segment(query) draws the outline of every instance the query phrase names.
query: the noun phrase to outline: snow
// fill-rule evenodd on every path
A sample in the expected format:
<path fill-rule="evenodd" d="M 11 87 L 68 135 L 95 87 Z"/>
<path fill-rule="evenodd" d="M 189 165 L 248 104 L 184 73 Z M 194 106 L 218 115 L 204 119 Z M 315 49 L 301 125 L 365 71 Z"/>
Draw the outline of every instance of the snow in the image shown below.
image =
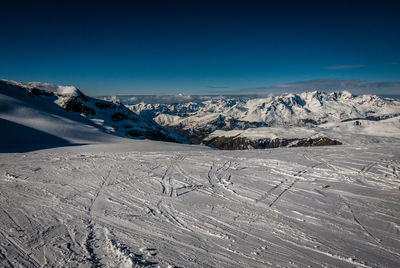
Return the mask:
<path fill-rule="evenodd" d="M 244 130 L 235 130 L 229 131 L 217 130 L 208 136 L 207 135 L 207 139 L 211 139 L 215 137 L 244 137 L 252 139 L 262 139 L 267 138 L 272 140 L 277 138 L 286 139 L 295 139 L 308 138 L 312 136 L 318 135 L 318 133 L 312 129 L 308 129 L 297 127 L 291 127 L 289 132 L 287 128 L 271 127 L 260 127 L 258 128 L 251 128 Z"/>
<path fill-rule="evenodd" d="M 180 117 L 175 115 L 161 114 L 155 118 L 155 122 L 156 122 L 163 125 L 177 125 L 180 119 L 181 119 Z"/>
<path fill-rule="evenodd" d="M 0 124 L 1 128 L 7 131 L 0 131 L 0 152 L 24 152 L 34 150 L 57 147 L 64 147 L 56 150 L 68 150 L 72 148 L 63 146 L 83 145 L 94 145 L 81 148 L 92 148 L 95 150 L 97 144 L 101 143 L 104 150 L 109 151 L 148 151 L 150 146 L 158 149 L 156 150 L 197 150 L 197 146 L 179 145 L 171 143 L 159 142 L 155 142 L 128 139 L 108 134 L 95 127 L 91 126 L 89 121 L 84 121 L 79 117 L 64 117 L 67 115 L 61 108 L 41 103 L 41 106 L 35 105 L 34 100 L 25 101 L 0 94 Z M 102 125 L 102 121 L 98 124 Z"/>
<path fill-rule="evenodd" d="M 261 139 L 274 139 L 278 138 L 283 139 L 294 139 L 309 138 L 319 136 L 323 136 L 340 141 L 341 142 L 348 145 L 354 145 L 376 143 L 400 142 L 400 116 L 378 121 L 364 120 L 355 120 L 344 122 L 331 122 L 310 128 L 302 127 L 292 127 L 288 128 L 280 127 L 266 127 L 250 128 L 243 130 L 233 130 L 227 131 L 221 130 L 217 130 L 208 135 L 205 140 L 209 140 L 216 137 L 242 137 L 254 140 Z"/>
<path fill-rule="evenodd" d="M 0 124 L 2 129 L 7 131 L 0 131 L 0 152 L 20 151 L 29 150 L 33 148 L 37 149 L 77 144 L 86 144 L 102 142 L 105 143 L 118 141 L 118 137 L 111 136 L 88 124 L 89 122 L 65 113 L 62 109 L 48 103 L 38 102 L 36 103 L 32 100 L 26 100 L 12 97 L 0 94 Z"/>
<path fill-rule="evenodd" d="M 73 86 L 60 86 L 48 83 L 40 82 L 26 82 L 26 83 L 14 81 L 10 80 L 0 79 L 0 81 L 6 82 L 13 85 L 26 88 L 36 88 L 44 91 L 56 93 L 60 95 L 64 95 L 77 96 L 78 92 L 77 88 Z"/>
<path fill-rule="evenodd" d="M 336 123 L 327 123 L 320 126 L 321 128 L 326 129 L 331 129 L 332 131 L 344 133 L 349 132 L 354 134 L 375 136 L 390 137 L 396 138 L 400 139 L 400 116 L 395 117 L 384 120 L 377 121 L 363 120 L 359 120 L 346 122 Z"/>
<path fill-rule="evenodd" d="M 69 147 L 15 154 L 0 154 L 1 171 L 0 178 L 1 196 L 0 261 L 5 266 L 84 266 L 103 265 L 107 267 L 141 266 L 250 267 L 282 266 L 287 267 L 325 266 L 344 267 L 398 267 L 400 263 L 400 213 L 398 209 L 400 165 L 400 144 L 372 145 L 360 147 L 350 146 L 261 150 L 228 152 L 213 150 L 184 151 L 176 145 L 169 151 L 158 151 L 153 142 L 148 142 L 147 151 L 111 152 L 101 144 L 78 147 Z"/>
<path fill-rule="evenodd" d="M 253 139 L 278 138 L 292 138 L 311 137 L 314 132 L 346 144 L 361 144 L 381 142 L 394 142 L 398 139 L 396 133 L 399 124 L 394 123 L 383 126 L 372 122 L 400 116 L 400 100 L 382 98 L 375 95 L 352 95 L 349 91 L 333 92 L 328 93 L 317 91 L 295 94 L 291 93 L 275 96 L 262 97 L 258 96 L 243 97 L 223 96 L 202 99 L 201 97 L 194 98 L 187 102 L 166 103 L 161 101 L 157 103 L 137 103 L 126 106 L 131 110 L 146 118 L 151 118 L 160 125 L 184 136 L 188 139 L 200 143 L 218 136 L 233 137 L 237 135 Z M 350 128 L 346 126 L 352 124 L 357 120 L 371 121 L 370 129 L 364 126 L 356 128 Z M 268 129 L 259 127 L 273 127 Z"/>
<path fill-rule="evenodd" d="M 67 95 L 74 96 L 78 96 L 78 91 L 75 87 L 71 86 L 59 86 L 57 90 L 57 93 L 61 95 Z"/>
<path fill-rule="evenodd" d="M 335 123 L 333 122 L 320 125 L 317 129 L 319 132 L 333 139 L 336 139 L 346 144 L 358 145 L 363 144 L 388 143 L 395 143 L 400 142 L 400 116 L 378 121 L 364 120 L 359 120 Z"/>
<path fill-rule="evenodd" d="M 13 92 L 13 94 L 0 94 L 0 149 L 0 205 L 0 266 L 11 267 L 245 267 L 400 267 L 400 213 L 399 206 L 400 166 L 399 117 L 376 121 L 363 120 L 343 122 L 334 121 L 311 129 L 274 127 L 253 129 L 219 133 L 259 137 L 265 135 L 285 137 L 315 135 L 319 133 L 346 141 L 345 145 L 337 146 L 241 151 L 219 151 L 205 147 L 144 140 L 132 140 L 110 135 L 90 125 L 90 120 L 66 112 L 54 103 Z M 310 105 L 318 107 L 319 92 L 315 92 Z M 379 99 L 363 96 L 360 101 L 382 103 Z M 226 107 L 213 108 L 228 110 L 237 104 L 232 102 Z M 343 97 L 354 98 L 345 92 Z M 339 98 L 330 95 L 323 98 Z M 36 143 L 44 146 L 33 147 Z"/>
<path fill-rule="evenodd" d="M 4 80 L 0 80 L 0 102 L 1 106 L 6 107 L 0 113 L 4 120 L 8 120 L 2 126 L 13 124 L 8 121 L 11 120 L 31 129 L 29 133 L 35 132 L 34 136 L 44 135 L 37 132 L 37 130 L 57 137 L 64 139 L 63 141 L 58 140 L 57 143 L 61 143 L 70 142 L 74 143 L 81 142 L 85 143 L 102 139 L 113 139 L 104 133 L 110 133 L 122 137 L 148 138 L 152 139 L 184 142 L 188 143 L 186 139 L 158 125 L 150 118 L 141 117 L 136 114 L 120 103 L 115 99 L 111 102 L 93 98 L 87 96 L 73 86 L 57 86 L 45 83 L 34 82 L 26 83 Z M 85 133 L 75 132 L 74 127 L 67 130 L 68 126 L 75 124 L 75 121 L 81 123 L 79 127 L 84 132 L 89 128 L 97 127 L 99 134 L 91 133 L 83 134 Z M 20 133 L 20 137 L 24 131 L 18 126 L 13 126 Z M 32 135 L 26 134 L 26 139 L 30 139 Z M 57 121 L 48 125 L 49 120 Z M 25 112 L 15 114 L 17 110 Z M 11 132 L 3 134 L 8 136 Z M 60 137 L 66 134 L 67 137 Z"/>

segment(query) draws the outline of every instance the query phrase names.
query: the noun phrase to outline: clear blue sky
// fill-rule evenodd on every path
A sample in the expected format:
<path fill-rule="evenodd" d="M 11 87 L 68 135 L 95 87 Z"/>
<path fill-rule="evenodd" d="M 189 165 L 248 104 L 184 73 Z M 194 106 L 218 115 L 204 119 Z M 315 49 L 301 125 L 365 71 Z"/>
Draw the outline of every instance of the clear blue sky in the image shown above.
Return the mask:
<path fill-rule="evenodd" d="M 324 78 L 347 79 L 358 79 L 370 81 L 400 81 L 400 2 L 394 1 L 273 1 L 249 1 L 139 1 L 88 1 L 84 4 L 72 1 L 33 2 L 29 3 L 11 1 L 1 5 L 0 28 L 0 78 L 24 81 L 44 81 L 59 84 L 73 84 L 93 95 L 131 93 L 172 93 L 177 92 L 198 93 L 231 91 L 243 88 L 268 86 L 273 84 Z"/>

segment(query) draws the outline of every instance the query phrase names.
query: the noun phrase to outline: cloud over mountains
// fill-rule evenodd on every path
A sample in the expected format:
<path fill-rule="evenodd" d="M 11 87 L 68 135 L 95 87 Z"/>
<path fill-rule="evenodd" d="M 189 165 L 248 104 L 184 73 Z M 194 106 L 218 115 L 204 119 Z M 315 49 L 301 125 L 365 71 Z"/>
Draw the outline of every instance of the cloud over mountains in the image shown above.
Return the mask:
<path fill-rule="evenodd" d="M 348 90 L 355 94 L 371 93 L 369 94 L 400 94 L 400 81 L 393 81 L 371 82 L 359 80 L 349 80 L 327 79 L 318 79 L 314 80 L 300 81 L 296 82 L 279 84 L 269 86 L 253 88 L 245 88 L 240 91 L 250 93 L 281 93 L 290 92 L 297 93 L 307 91 L 312 91 L 316 90 L 323 91 L 327 91 Z"/>
<path fill-rule="evenodd" d="M 339 65 L 331 66 L 327 66 L 326 69 L 331 70 L 335 70 L 348 69 L 352 69 L 361 68 L 365 66 L 363 64 L 359 64 L 357 65 Z"/>

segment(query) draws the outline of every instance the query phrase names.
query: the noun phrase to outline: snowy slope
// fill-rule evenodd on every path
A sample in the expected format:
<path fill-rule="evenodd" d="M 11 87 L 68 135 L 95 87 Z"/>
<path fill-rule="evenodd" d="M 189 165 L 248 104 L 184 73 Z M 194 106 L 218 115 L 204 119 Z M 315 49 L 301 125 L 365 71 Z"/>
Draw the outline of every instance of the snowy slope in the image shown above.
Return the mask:
<path fill-rule="evenodd" d="M 58 116 L 42 106 L 31 105 L 32 103 L 0 94 L 1 111 L 0 115 L 1 119 L 45 132 L 64 139 L 72 143 L 88 142 L 93 141 L 106 141 L 113 137 L 92 126 L 87 122 L 79 118 L 74 118 L 62 117 L 62 110 Z M 1 135 L 10 134 L 16 134 L 6 128 Z M 0 138 L 3 140 L 4 136 Z"/>
<path fill-rule="evenodd" d="M 40 144 L 44 145 L 88 143 L 97 142 L 114 142 L 119 139 L 106 134 L 107 133 L 122 137 L 137 138 L 146 138 L 158 140 L 185 142 L 183 138 L 163 128 L 150 119 L 144 119 L 131 111 L 121 104 L 90 98 L 74 87 L 70 86 L 59 86 L 43 83 L 22 83 L 0 79 L 0 116 L 2 128 L 8 130 L 1 133 L 1 144 L 7 145 L 16 144 Z"/>
<path fill-rule="evenodd" d="M 354 147 L 345 146 L 226 152 L 213 150 L 203 151 L 181 151 L 176 146 L 169 152 L 155 151 L 154 141 L 148 141 L 148 152 L 108 152 L 108 147 L 101 144 L 79 147 L 69 147 L 68 152 L 61 148 L 22 154 L 0 154 L 1 171 L 0 176 L 0 266 L 48 267 L 276 267 L 400 267 L 400 213 L 399 208 L 400 144 L 385 144 Z"/>

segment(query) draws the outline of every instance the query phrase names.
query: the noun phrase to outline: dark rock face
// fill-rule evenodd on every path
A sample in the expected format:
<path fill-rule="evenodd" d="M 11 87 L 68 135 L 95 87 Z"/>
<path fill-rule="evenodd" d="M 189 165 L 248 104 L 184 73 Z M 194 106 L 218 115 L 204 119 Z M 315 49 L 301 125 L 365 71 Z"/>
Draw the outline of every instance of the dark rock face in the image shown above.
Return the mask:
<path fill-rule="evenodd" d="M 78 97 L 75 97 L 68 99 L 67 103 L 66 101 L 63 108 L 68 111 L 72 112 L 76 112 L 81 113 L 87 116 L 89 115 L 93 115 L 92 116 L 96 114 L 95 110 L 83 104 L 79 98 Z"/>
<path fill-rule="evenodd" d="M 130 130 L 126 132 L 126 135 L 132 138 L 145 138 L 143 131 L 134 130 Z"/>
<path fill-rule="evenodd" d="M 298 122 L 297 126 L 310 126 L 314 125 L 315 126 L 320 125 L 328 122 L 326 121 L 328 120 L 324 120 L 320 119 L 317 121 L 312 119 L 306 118 L 308 119 L 300 119 Z"/>
<path fill-rule="evenodd" d="M 127 136 L 133 138 L 139 139 L 143 139 L 147 138 L 148 139 L 161 141 L 174 142 L 180 142 L 168 135 L 167 135 L 161 131 L 139 130 L 134 129 L 132 130 L 128 130 L 126 133 Z"/>
<path fill-rule="evenodd" d="M 331 138 L 325 137 L 320 136 L 316 138 L 301 139 L 295 144 L 288 147 L 300 147 L 319 146 L 324 146 L 337 145 L 341 145 L 343 144 L 339 141 L 330 139 Z"/>
<path fill-rule="evenodd" d="M 102 101 L 100 102 L 96 102 L 95 105 L 97 107 L 100 109 L 116 109 L 119 107 L 115 104 L 110 102 Z"/>
<path fill-rule="evenodd" d="M 46 91 L 34 88 L 33 87 L 30 91 L 31 94 L 35 96 L 45 96 L 50 97 L 54 95 L 52 92 L 46 92 Z"/>
<path fill-rule="evenodd" d="M 128 119 L 129 117 L 128 115 L 118 112 L 113 114 L 110 117 L 112 121 L 117 122 Z"/>
<path fill-rule="evenodd" d="M 235 150 L 258 149 L 263 149 L 283 147 L 301 147 L 318 146 L 337 145 L 341 145 L 342 143 L 336 140 L 333 140 L 327 137 L 320 136 L 315 138 L 288 139 L 258 139 L 254 140 L 243 137 L 216 137 L 206 141 L 203 141 L 204 144 L 208 146 L 213 147 L 224 150 Z"/>
<path fill-rule="evenodd" d="M 222 137 L 217 137 L 207 141 L 203 141 L 204 144 L 208 146 L 217 148 L 223 150 L 242 150 L 255 148 L 259 148 L 258 145 L 257 141 L 256 141 L 241 137 L 234 138 Z"/>

